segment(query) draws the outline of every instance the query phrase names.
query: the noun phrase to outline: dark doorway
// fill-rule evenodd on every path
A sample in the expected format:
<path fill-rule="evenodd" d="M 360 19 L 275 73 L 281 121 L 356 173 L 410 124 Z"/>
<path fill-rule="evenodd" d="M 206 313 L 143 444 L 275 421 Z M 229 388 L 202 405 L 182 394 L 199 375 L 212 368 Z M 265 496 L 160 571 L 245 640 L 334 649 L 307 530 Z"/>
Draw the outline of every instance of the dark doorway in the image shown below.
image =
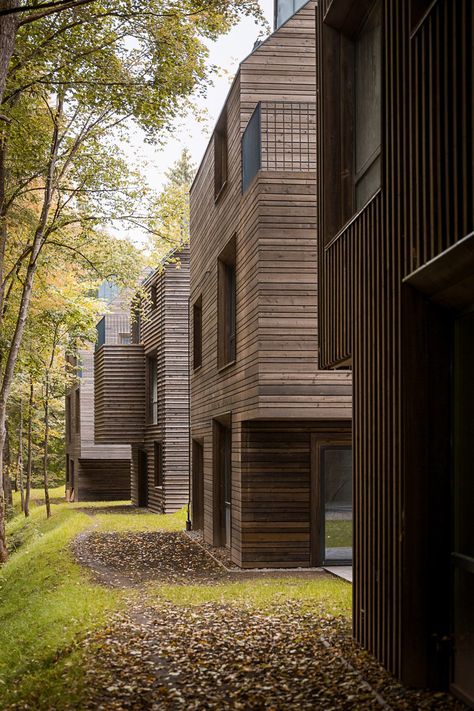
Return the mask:
<path fill-rule="evenodd" d="M 452 563 L 453 577 L 452 583 L 454 650 L 452 681 L 453 691 L 470 703 L 474 703 L 474 511 L 474 380 L 473 376 L 474 352 L 474 309 L 456 320 L 454 330 L 453 367 L 453 535 Z"/>
<path fill-rule="evenodd" d="M 231 419 L 229 415 L 213 421 L 214 459 L 213 475 L 214 483 L 214 545 L 230 548 L 231 544 L 232 512 L 232 466 L 231 462 L 232 450 Z"/>
<path fill-rule="evenodd" d="M 329 566 L 340 565 L 348 566 L 352 564 L 352 448 L 350 441 L 321 439 L 313 434 L 312 447 L 312 500 L 311 523 L 312 532 L 311 551 L 311 565 L 316 566 L 325 565 Z"/>
<path fill-rule="evenodd" d="M 202 530 L 204 523 L 203 466 L 203 443 L 193 439 L 192 444 L 192 524 L 193 530 Z"/>
<path fill-rule="evenodd" d="M 138 507 L 148 507 L 148 461 L 147 452 L 144 450 L 138 450 Z"/>

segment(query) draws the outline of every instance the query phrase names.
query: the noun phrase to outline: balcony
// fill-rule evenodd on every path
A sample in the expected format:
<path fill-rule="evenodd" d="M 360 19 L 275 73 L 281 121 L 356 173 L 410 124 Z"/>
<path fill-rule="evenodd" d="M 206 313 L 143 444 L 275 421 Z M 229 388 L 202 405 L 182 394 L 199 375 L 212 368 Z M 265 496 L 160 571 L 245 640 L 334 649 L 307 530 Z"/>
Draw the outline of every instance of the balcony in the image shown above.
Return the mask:
<path fill-rule="evenodd" d="M 106 344 L 98 348 L 95 354 L 94 370 L 95 374 L 94 394 L 95 430 L 94 435 L 96 444 L 126 444 L 139 443 L 143 441 L 145 421 L 145 361 L 143 345 L 120 345 Z"/>
<path fill-rule="evenodd" d="M 266 171 L 310 172 L 316 170 L 316 107 L 314 103 L 292 102 L 279 101 L 281 102 L 260 102 L 255 109 L 242 136 L 242 190 L 244 194 L 259 170 Z"/>

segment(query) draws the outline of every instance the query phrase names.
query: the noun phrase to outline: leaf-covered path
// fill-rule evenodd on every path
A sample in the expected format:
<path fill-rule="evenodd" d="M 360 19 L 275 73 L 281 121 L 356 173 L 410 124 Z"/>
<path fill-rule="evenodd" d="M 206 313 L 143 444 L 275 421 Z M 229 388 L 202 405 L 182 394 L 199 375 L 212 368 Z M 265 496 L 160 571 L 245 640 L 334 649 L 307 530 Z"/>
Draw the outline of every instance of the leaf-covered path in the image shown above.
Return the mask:
<path fill-rule="evenodd" d="M 88 634 L 80 643 L 76 651 L 82 661 L 85 680 L 81 708 L 110 710 L 123 709 L 269 709 L 279 710 L 294 709 L 421 709 L 438 710 L 460 709 L 465 707 L 447 695 L 408 691 L 395 681 L 351 640 L 348 616 L 338 614 L 317 590 L 337 583 L 323 573 L 283 574 L 246 574 L 229 572 L 184 534 L 176 531 L 155 531 L 105 532 L 91 529 L 74 542 L 74 554 L 81 564 L 88 566 L 102 585 L 129 588 L 130 598 L 125 610 L 113 616 L 107 627 Z"/>

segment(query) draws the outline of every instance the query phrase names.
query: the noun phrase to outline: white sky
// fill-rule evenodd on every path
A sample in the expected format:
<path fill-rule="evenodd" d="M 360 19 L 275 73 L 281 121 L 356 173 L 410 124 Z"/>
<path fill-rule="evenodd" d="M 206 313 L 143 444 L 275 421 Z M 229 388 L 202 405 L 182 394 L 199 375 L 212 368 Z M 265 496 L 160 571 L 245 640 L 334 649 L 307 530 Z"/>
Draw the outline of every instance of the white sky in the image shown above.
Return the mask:
<path fill-rule="evenodd" d="M 218 66 L 225 70 L 223 76 L 219 76 L 214 79 L 214 86 L 209 88 L 206 99 L 198 102 L 199 108 L 207 110 L 208 118 L 204 123 L 198 123 L 192 115 L 177 124 L 174 135 L 161 150 L 145 144 L 138 133 L 133 145 L 133 150 L 138 161 L 146 163 L 146 174 L 148 181 L 152 187 L 159 190 L 164 180 L 164 174 L 180 155 L 182 148 L 187 147 L 190 151 L 194 162 L 199 166 L 215 123 L 221 110 L 238 65 L 251 51 L 261 29 L 252 18 L 244 18 L 229 34 L 210 44 L 209 62 Z M 273 0 L 259 0 L 269 25 L 273 30 Z M 134 240 L 142 242 L 144 238 L 135 230 L 128 235 Z"/>

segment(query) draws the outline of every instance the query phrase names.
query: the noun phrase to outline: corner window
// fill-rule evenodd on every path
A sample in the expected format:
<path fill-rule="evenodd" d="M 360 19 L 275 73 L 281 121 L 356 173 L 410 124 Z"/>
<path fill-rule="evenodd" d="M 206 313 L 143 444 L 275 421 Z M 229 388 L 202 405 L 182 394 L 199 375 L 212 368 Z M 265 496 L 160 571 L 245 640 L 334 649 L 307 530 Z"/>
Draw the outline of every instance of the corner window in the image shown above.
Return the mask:
<path fill-rule="evenodd" d="M 147 371 L 148 393 L 148 420 L 150 424 L 158 424 L 158 376 L 157 357 L 147 357 Z"/>
<path fill-rule="evenodd" d="M 321 181 L 324 241 L 329 242 L 339 231 L 373 196 L 381 186 L 381 153 L 382 131 L 381 123 L 382 61 L 382 4 L 380 0 L 372 3 L 366 11 L 367 5 L 352 1 L 333 0 L 324 18 L 322 29 L 322 54 L 320 67 L 322 130 L 322 164 L 324 168 L 324 175 Z M 335 67 L 335 71 L 323 72 L 325 66 Z"/>
<path fill-rule="evenodd" d="M 216 202 L 227 184 L 228 173 L 228 152 L 227 129 L 227 113 L 225 108 L 219 119 L 214 132 L 214 189 Z"/>
<path fill-rule="evenodd" d="M 235 361 L 236 357 L 236 240 L 235 235 L 218 257 L 218 369 Z"/>
<path fill-rule="evenodd" d="M 161 442 L 154 442 L 154 485 L 157 487 L 163 487 L 163 448 Z"/>
<path fill-rule="evenodd" d="M 202 362 L 202 296 L 200 296 L 193 305 L 193 369 L 201 368 Z"/>
<path fill-rule="evenodd" d="M 274 19 L 275 29 L 277 29 L 291 17 L 308 1 L 306 0 L 276 0 L 275 5 L 275 17 Z"/>

